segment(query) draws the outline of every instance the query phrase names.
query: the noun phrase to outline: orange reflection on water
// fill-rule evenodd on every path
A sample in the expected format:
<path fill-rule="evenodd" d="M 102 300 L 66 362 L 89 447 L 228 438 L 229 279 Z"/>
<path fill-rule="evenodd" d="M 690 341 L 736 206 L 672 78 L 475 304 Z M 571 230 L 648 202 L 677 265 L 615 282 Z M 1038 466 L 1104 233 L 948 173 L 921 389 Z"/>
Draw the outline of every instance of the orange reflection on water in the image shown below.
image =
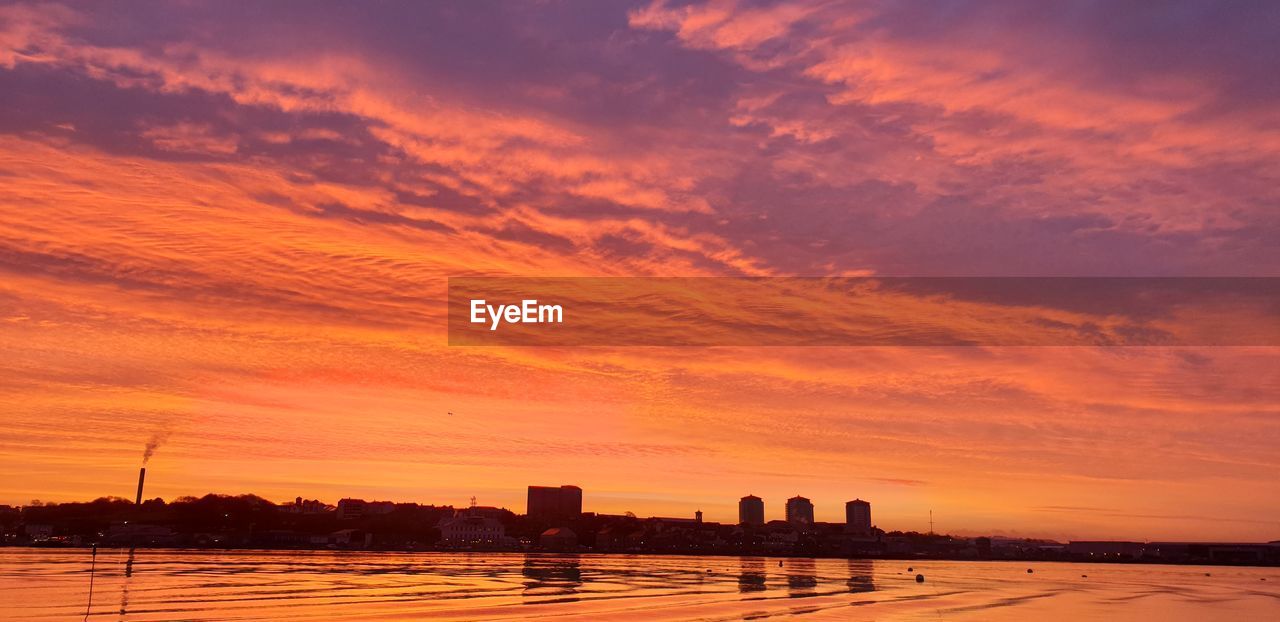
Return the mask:
<path fill-rule="evenodd" d="M 82 617 L 88 606 L 89 619 L 146 620 L 348 619 L 386 620 L 427 618 L 445 620 L 554 618 L 580 620 L 719 620 L 804 615 L 806 619 L 899 620 L 939 617 L 950 620 L 1046 620 L 1117 619 L 1129 620 L 1276 619 L 1280 614 L 1280 569 L 1178 566 L 1033 563 L 1035 573 L 1027 573 L 1025 563 L 657 556 L 218 551 L 138 550 L 131 575 L 127 576 L 128 550 L 100 550 L 94 569 L 94 601 L 89 604 L 90 553 L 86 550 L 0 549 L 0 617 L 9 620 L 58 620 Z"/>

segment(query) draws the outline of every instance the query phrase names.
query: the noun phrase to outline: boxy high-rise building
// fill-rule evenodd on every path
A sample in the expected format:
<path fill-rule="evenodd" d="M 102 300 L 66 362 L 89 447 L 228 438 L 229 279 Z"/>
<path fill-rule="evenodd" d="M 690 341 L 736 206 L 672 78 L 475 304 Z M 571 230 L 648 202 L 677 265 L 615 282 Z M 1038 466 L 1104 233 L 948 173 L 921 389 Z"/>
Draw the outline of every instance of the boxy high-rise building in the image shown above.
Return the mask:
<path fill-rule="evenodd" d="M 527 514 L 531 518 L 549 522 L 572 520 L 578 518 L 582 513 L 582 491 L 580 487 L 569 485 L 557 487 L 537 486 L 528 486 Z"/>
<path fill-rule="evenodd" d="M 740 499 L 739 506 L 739 524 L 758 526 L 764 524 L 764 505 L 762 499 L 753 495 L 748 495 Z"/>
<path fill-rule="evenodd" d="M 794 525 L 812 525 L 814 522 L 814 506 L 810 500 L 801 496 L 797 496 L 787 500 L 786 505 L 786 521 Z"/>
<path fill-rule="evenodd" d="M 869 534 L 872 528 L 871 517 L 871 506 L 869 502 L 859 499 L 846 502 L 846 532 L 854 534 Z"/>

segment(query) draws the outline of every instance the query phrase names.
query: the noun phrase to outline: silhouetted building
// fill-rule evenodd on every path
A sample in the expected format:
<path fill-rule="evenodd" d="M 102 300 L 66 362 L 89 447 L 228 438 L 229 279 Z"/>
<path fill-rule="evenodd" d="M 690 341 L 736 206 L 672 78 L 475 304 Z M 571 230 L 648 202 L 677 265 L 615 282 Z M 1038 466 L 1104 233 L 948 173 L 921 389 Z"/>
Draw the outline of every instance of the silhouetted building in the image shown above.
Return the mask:
<path fill-rule="evenodd" d="M 871 517 L 871 506 L 869 502 L 858 499 L 846 502 L 846 532 L 853 534 L 869 534 L 872 526 Z"/>
<path fill-rule="evenodd" d="M 337 507 L 337 518 L 340 520 L 349 520 L 359 518 L 364 515 L 366 502 L 361 499 L 344 498 L 339 500 Z"/>
<path fill-rule="evenodd" d="M 337 507 L 337 519 L 342 520 L 350 520 L 367 516 L 388 514 L 395 510 L 395 503 L 388 501 L 377 501 L 367 502 L 361 499 L 346 498 L 339 501 Z"/>
<path fill-rule="evenodd" d="M 327 545 L 345 548 L 367 548 L 372 544 L 373 534 L 362 530 L 354 529 L 341 529 L 329 533 L 327 537 Z"/>
<path fill-rule="evenodd" d="M 294 502 L 281 504 L 279 507 L 282 512 L 293 514 L 322 514 L 330 510 L 331 508 L 319 500 L 305 500 L 299 495 Z"/>
<path fill-rule="evenodd" d="M 505 529 L 501 521 L 469 510 L 460 510 L 452 517 L 443 519 L 439 522 L 438 527 L 441 533 L 441 543 L 450 546 L 491 546 L 504 543 Z"/>
<path fill-rule="evenodd" d="M 977 553 L 979 559 L 990 559 L 992 555 L 992 540 L 988 537 L 979 537 L 974 539 L 974 542 Z"/>
<path fill-rule="evenodd" d="M 794 525 L 812 525 L 814 522 L 814 506 L 810 500 L 801 496 L 797 496 L 787 500 L 786 505 L 786 521 Z"/>
<path fill-rule="evenodd" d="M 23 530 L 26 536 L 34 543 L 43 543 L 52 540 L 54 530 L 52 525 L 29 523 L 24 526 Z"/>
<path fill-rule="evenodd" d="M 582 490 L 578 486 L 565 485 L 560 487 L 528 486 L 527 515 L 532 519 L 552 522 L 577 519 L 582 513 Z"/>
<path fill-rule="evenodd" d="M 504 508 L 500 508 L 492 506 L 481 506 L 477 505 L 466 508 L 470 514 L 483 516 L 489 518 L 493 518 L 501 520 L 511 513 Z"/>
<path fill-rule="evenodd" d="M 759 526 L 764 524 L 764 504 L 762 499 L 753 495 L 749 495 L 740 499 L 739 506 L 739 523 L 745 525 Z"/>
<path fill-rule="evenodd" d="M 644 519 L 644 522 L 654 525 L 660 530 L 667 527 L 697 528 L 703 526 L 718 526 L 720 523 L 712 523 L 704 522 L 701 511 L 696 511 L 694 518 L 668 517 L 651 517 Z"/>
<path fill-rule="evenodd" d="M 540 534 L 539 541 L 539 545 L 544 549 L 556 551 L 561 551 L 572 550 L 578 546 L 578 538 L 575 532 L 565 527 L 549 528 Z"/>

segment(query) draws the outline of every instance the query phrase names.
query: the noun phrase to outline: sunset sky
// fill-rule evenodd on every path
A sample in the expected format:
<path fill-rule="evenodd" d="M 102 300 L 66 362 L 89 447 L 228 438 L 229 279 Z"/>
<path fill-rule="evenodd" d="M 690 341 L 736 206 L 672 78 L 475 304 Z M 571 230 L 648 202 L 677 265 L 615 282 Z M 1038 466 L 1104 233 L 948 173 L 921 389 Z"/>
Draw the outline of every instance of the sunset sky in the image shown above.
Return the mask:
<path fill-rule="evenodd" d="M 818 520 L 842 521 L 844 501 L 869 498 L 879 528 L 925 531 L 932 508 L 938 532 L 1064 538 L 1280 540 L 1280 347 L 710 347 L 467 348 L 447 346 L 445 295 L 448 276 L 1280 276 L 1280 2 L 582 2 L 270 3 L 177 2 L 5 3 L 0 7 L 0 504 L 131 496 L 146 440 L 164 439 L 148 468 L 148 497 L 252 492 L 273 500 L 355 497 L 463 505 L 470 499 L 523 512 L 526 485 L 581 485 L 587 511 L 734 520 L 739 496 L 763 496 L 769 519 L 796 493 L 813 499 Z"/>

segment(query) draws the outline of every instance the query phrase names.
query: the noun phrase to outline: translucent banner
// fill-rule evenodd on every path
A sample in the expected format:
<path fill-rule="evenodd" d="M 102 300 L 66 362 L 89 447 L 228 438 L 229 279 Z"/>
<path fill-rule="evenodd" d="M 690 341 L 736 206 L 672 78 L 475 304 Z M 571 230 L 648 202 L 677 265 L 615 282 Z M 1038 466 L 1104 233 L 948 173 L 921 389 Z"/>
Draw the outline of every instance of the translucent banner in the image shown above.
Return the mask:
<path fill-rule="evenodd" d="M 456 277 L 449 280 L 448 334 L 450 346 L 717 346 L 1221 346 L 1280 345 L 1280 279 L 1257 277 L 1223 278 L 821 277 L 584 277 L 562 278 L 518 277 Z"/>

